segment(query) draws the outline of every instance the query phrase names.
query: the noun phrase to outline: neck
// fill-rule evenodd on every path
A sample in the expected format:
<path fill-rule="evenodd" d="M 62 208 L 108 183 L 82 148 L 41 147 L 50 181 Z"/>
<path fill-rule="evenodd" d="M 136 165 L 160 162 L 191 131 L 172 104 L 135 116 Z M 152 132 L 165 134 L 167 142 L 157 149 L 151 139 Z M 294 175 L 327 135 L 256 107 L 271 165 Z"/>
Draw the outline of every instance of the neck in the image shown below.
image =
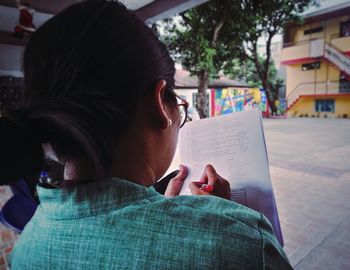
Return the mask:
<path fill-rule="evenodd" d="M 177 133 L 169 128 L 165 129 L 153 128 L 144 118 L 144 114 L 142 114 L 121 134 L 119 134 L 115 141 L 112 164 L 107 174 L 107 178 L 115 177 L 134 182 L 144 186 L 152 186 L 165 173 L 171 162 L 172 155 L 175 151 L 177 137 Z M 66 164 L 65 175 L 65 180 L 94 179 L 94 174 L 92 170 L 93 166 L 86 161 L 80 160 L 72 160 L 71 164 Z"/>
<path fill-rule="evenodd" d="M 128 158 L 121 158 L 114 161 L 110 171 L 107 175 L 107 178 L 117 177 L 118 178 L 134 182 L 144 186 L 153 186 L 157 179 L 151 166 L 144 160 L 128 160 Z M 79 159 L 75 159 L 65 163 L 64 176 L 65 181 L 84 182 L 91 181 L 94 177 L 94 173 L 92 169 L 92 164 L 85 160 Z"/>
<path fill-rule="evenodd" d="M 152 157 L 154 154 L 148 146 L 150 142 L 146 137 L 145 139 L 144 132 L 128 132 L 121 136 L 115 146 L 115 151 L 114 158 L 109 175 L 111 177 L 116 177 L 134 182 L 140 184 L 144 186 L 152 186 L 157 180 L 156 168 L 153 167 L 154 161 L 153 163 Z"/>
<path fill-rule="evenodd" d="M 112 165 L 110 169 L 107 173 L 107 178 L 117 177 L 118 178 L 134 182 L 144 186 L 153 186 L 160 176 L 155 173 L 155 168 L 152 167 L 152 158 L 147 158 L 152 156 L 151 151 L 145 147 L 147 145 L 142 137 L 134 136 L 133 137 L 125 135 L 126 139 L 120 138 L 114 149 L 114 157 L 112 161 Z M 84 182 L 89 180 L 93 180 L 94 176 L 94 173 L 92 164 L 86 160 L 82 159 L 71 159 L 65 163 L 64 176 L 64 180 L 72 180 Z"/>

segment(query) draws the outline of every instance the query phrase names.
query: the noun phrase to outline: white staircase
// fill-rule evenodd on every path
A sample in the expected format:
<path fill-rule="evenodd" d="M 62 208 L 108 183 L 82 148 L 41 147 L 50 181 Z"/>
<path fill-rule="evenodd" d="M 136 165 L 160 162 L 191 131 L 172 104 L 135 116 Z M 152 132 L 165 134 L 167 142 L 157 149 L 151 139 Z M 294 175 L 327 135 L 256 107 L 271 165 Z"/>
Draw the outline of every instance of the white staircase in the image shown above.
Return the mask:
<path fill-rule="evenodd" d="M 324 58 L 331 62 L 332 63 L 339 68 L 342 72 L 346 73 L 346 75 L 350 76 L 350 57 L 346 55 L 338 49 L 332 45 L 326 43 L 325 46 Z"/>
<path fill-rule="evenodd" d="M 345 73 L 346 76 L 350 78 L 350 57 L 346 55 L 332 44 L 324 43 L 324 39 L 318 39 L 310 42 L 310 55 L 313 57 L 322 57 L 327 60 L 335 66 L 341 71 Z M 288 109 L 292 107 L 300 98 L 303 95 L 311 95 L 330 94 L 334 94 L 339 93 L 339 82 L 331 82 L 327 82 L 307 83 L 302 83 L 296 86 L 293 90 L 287 97 Z"/>
<path fill-rule="evenodd" d="M 293 90 L 287 97 L 287 109 L 291 108 L 300 98 L 302 96 L 322 95 L 329 94 L 335 94 L 339 93 L 339 88 L 340 86 L 339 81 L 324 81 L 326 82 L 308 83 L 301 83 L 296 86 Z"/>

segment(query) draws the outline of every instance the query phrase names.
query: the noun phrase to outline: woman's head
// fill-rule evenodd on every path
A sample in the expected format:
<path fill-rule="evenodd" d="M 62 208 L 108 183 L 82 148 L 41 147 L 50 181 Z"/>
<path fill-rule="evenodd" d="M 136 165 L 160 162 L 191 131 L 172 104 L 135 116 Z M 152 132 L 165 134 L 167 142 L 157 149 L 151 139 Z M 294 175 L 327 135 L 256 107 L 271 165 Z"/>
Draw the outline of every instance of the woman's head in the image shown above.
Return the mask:
<path fill-rule="evenodd" d="M 11 115 L 21 119 L 37 145 L 50 142 L 61 162 L 72 158 L 86 158 L 93 164 L 96 177 L 100 178 L 104 176 L 113 159 L 113 144 L 116 137 L 127 129 L 140 106 L 141 102 L 147 100 L 147 96 L 153 95 L 157 86 L 163 102 L 176 109 L 176 100 L 173 92 L 174 84 L 174 64 L 165 47 L 158 39 L 153 32 L 123 6 L 113 1 L 91 0 L 73 5 L 48 21 L 32 35 L 25 50 L 23 62 L 25 85 L 24 99 L 20 110 Z M 0 135 L 3 142 L 12 140 L 6 132 Z M 36 169 L 43 163 L 42 157 L 36 159 Z M 28 148 L 26 153 L 17 153 L 27 159 L 30 155 Z M 6 159 L 6 153 L 1 153 L 0 161 Z M 8 174 L 0 174 L 0 178 Z"/>

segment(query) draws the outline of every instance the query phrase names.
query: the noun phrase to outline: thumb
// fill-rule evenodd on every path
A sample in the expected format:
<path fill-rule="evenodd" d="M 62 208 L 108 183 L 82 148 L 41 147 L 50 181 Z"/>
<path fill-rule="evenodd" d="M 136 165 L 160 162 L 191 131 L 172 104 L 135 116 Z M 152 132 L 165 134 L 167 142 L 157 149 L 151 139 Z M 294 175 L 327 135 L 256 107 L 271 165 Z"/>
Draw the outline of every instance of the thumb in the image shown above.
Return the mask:
<path fill-rule="evenodd" d="M 188 174 L 188 170 L 186 166 L 182 165 L 180 165 L 179 168 L 180 169 L 178 174 L 173 178 L 169 181 L 169 183 L 167 187 L 164 195 L 167 197 L 173 197 L 178 196 L 180 192 L 184 182 Z"/>

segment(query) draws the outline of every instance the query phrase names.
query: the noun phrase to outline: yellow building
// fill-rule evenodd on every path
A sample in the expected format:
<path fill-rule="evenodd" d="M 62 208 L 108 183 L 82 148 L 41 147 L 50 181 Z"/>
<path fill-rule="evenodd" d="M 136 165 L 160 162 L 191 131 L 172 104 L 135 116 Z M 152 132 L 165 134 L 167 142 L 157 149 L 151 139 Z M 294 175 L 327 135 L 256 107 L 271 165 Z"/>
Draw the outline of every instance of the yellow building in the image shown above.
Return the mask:
<path fill-rule="evenodd" d="M 285 28 L 284 37 L 284 47 L 282 51 L 282 64 L 287 65 L 286 78 L 286 89 L 288 116 L 307 117 L 319 117 L 350 118 L 350 4 L 350 0 L 346 3 L 324 8 L 321 7 L 315 11 L 304 14 L 304 24 L 290 24 Z"/>

